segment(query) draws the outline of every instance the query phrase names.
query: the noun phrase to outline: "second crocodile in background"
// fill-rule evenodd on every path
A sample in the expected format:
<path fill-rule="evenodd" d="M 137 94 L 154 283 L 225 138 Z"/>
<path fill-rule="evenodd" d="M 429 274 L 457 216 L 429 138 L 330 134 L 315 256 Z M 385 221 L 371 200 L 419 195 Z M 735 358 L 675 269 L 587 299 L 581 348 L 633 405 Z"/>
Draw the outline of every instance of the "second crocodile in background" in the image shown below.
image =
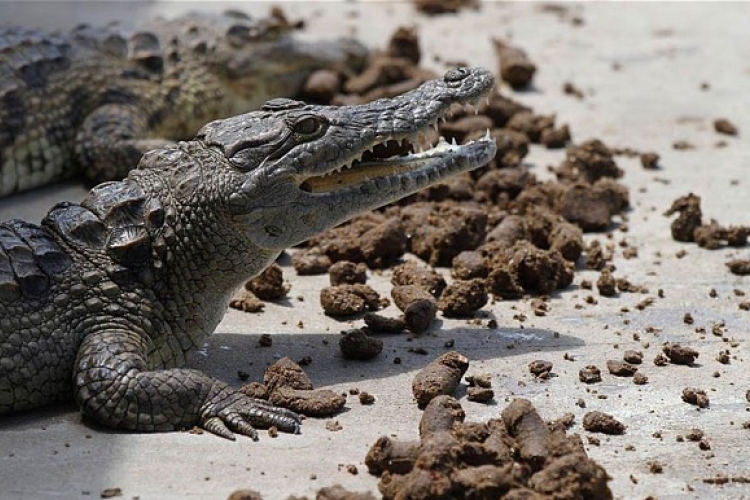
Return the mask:
<path fill-rule="evenodd" d="M 116 24 L 100 28 L 82 25 L 65 35 L 47 34 L 22 28 L 0 27 L 0 197 L 39 187 L 81 172 L 93 183 L 123 178 L 145 152 L 174 140 L 190 139 L 206 122 L 258 109 L 268 99 L 294 96 L 312 72 L 326 67 L 344 72 L 358 70 L 365 60 L 368 51 L 351 38 L 313 43 L 299 41 L 292 36 L 292 26 L 277 17 L 255 20 L 233 10 L 221 15 L 193 13 L 170 20 L 157 19 L 132 29 Z"/>

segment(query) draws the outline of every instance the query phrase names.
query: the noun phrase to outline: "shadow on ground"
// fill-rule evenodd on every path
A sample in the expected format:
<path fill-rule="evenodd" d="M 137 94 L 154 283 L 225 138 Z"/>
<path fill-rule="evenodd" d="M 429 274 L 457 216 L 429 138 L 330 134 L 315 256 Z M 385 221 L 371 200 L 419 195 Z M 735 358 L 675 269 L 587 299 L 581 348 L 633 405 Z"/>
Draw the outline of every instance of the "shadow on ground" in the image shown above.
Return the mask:
<path fill-rule="evenodd" d="M 433 334 L 414 337 L 405 334 L 379 336 L 384 345 L 382 354 L 370 361 L 354 361 L 343 359 L 338 347 L 340 335 L 329 333 L 306 333 L 297 335 L 279 334 L 272 335 L 273 345 L 269 347 L 258 347 L 259 335 L 215 334 L 210 337 L 204 350 L 198 353 L 189 365 L 234 385 L 242 385 L 238 377 L 238 370 L 250 375 L 249 380 L 262 380 L 264 369 L 284 355 L 296 361 L 309 356 L 313 361 L 304 368 L 316 387 L 356 382 L 363 379 L 385 378 L 420 369 L 448 350 L 457 350 L 474 362 L 490 359 L 507 358 L 531 352 L 550 352 L 570 350 L 583 346 L 584 342 L 576 337 L 566 336 L 550 330 L 531 328 L 492 328 L 441 328 Z"/>

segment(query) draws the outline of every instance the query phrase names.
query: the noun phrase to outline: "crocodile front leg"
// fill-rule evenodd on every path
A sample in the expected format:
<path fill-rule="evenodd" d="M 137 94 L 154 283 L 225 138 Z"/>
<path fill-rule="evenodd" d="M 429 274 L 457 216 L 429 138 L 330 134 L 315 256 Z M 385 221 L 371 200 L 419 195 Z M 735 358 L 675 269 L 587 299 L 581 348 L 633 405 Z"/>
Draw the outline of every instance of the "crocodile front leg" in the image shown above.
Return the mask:
<path fill-rule="evenodd" d="M 145 152 L 172 144 L 168 139 L 148 138 L 149 130 L 149 114 L 139 106 L 132 104 L 108 104 L 100 107 L 87 116 L 76 137 L 76 161 L 80 166 L 85 177 L 95 184 L 112 180 L 119 180 L 125 177 L 129 171 L 136 167 L 141 157 Z"/>
<path fill-rule="evenodd" d="M 291 411 L 271 405 L 265 401 L 247 397 L 224 383 L 196 370 L 185 369 L 149 370 L 146 356 L 149 342 L 148 338 L 130 330 L 117 328 L 90 334 L 84 338 L 78 352 L 73 378 L 76 401 L 84 414 L 111 428 L 150 432 L 159 431 L 171 431 L 199 426 L 215 434 L 233 440 L 235 432 L 257 440 L 257 428 L 275 426 L 284 432 L 299 432 L 299 417 Z"/>

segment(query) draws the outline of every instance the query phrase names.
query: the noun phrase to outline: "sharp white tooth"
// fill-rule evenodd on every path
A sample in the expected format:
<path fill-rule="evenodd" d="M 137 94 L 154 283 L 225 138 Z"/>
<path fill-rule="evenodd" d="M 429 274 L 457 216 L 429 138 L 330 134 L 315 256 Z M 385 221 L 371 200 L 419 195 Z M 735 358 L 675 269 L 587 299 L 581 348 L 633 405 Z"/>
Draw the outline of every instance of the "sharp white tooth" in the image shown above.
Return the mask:
<path fill-rule="evenodd" d="M 452 146 L 457 146 L 456 138 L 454 137 L 453 136 L 451 143 Z"/>
<path fill-rule="evenodd" d="M 490 104 L 490 98 L 488 95 L 485 99 L 486 105 L 489 106 Z"/>
<path fill-rule="evenodd" d="M 438 142 L 438 146 L 447 145 L 448 143 L 444 136 L 440 136 Z"/>
<path fill-rule="evenodd" d="M 486 129 L 486 132 L 483 138 L 485 140 L 491 140 L 490 131 L 489 129 Z"/>
<path fill-rule="evenodd" d="M 437 121 L 432 124 L 433 129 L 437 132 L 438 130 L 438 125 Z"/>

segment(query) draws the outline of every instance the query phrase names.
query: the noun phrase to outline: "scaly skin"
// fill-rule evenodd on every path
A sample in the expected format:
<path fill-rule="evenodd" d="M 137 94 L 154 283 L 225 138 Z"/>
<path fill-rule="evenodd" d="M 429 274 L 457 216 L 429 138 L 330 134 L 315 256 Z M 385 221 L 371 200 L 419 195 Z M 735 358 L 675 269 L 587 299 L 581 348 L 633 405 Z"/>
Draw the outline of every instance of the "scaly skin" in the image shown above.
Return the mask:
<path fill-rule="evenodd" d="M 295 433 L 300 423 L 295 414 L 248 397 L 198 371 L 180 368 L 220 322 L 233 291 L 273 262 L 283 250 L 362 212 L 397 200 L 455 174 L 481 166 L 495 156 L 495 143 L 488 138 L 461 146 L 442 144 L 426 152 L 399 157 L 357 159 L 377 145 L 392 140 L 409 140 L 436 123 L 454 103 L 471 103 L 488 93 L 494 81 L 487 70 L 461 68 L 399 97 L 359 106 L 332 107 L 308 105 L 286 99 L 271 100 L 259 111 L 209 123 L 190 141 L 148 152 L 125 180 L 97 185 L 80 204 L 62 203 L 50 210 L 40 227 L 16 220 L 0 225 L 0 413 L 28 409 L 74 397 L 83 413 L 110 427 L 142 431 L 169 431 L 198 425 L 228 439 L 236 433 L 256 437 L 255 427 L 274 426 Z"/>
<path fill-rule="evenodd" d="M 122 179 L 146 151 L 180 140 L 189 139 L 208 121 L 257 109 L 270 98 L 296 95 L 311 72 L 323 68 L 353 71 L 363 64 L 367 50 L 352 39 L 307 44 L 293 39 L 290 27 L 272 19 L 253 21 L 235 12 L 222 15 L 190 14 L 168 21 L 156 20 L 133 29 L 114 24 L 101 29 L 82 25 L 65 36 L 44 34 L 19 28 L 0 28 L 0 197 L 51 183 L 80 171 L 92 182 Z"/>

